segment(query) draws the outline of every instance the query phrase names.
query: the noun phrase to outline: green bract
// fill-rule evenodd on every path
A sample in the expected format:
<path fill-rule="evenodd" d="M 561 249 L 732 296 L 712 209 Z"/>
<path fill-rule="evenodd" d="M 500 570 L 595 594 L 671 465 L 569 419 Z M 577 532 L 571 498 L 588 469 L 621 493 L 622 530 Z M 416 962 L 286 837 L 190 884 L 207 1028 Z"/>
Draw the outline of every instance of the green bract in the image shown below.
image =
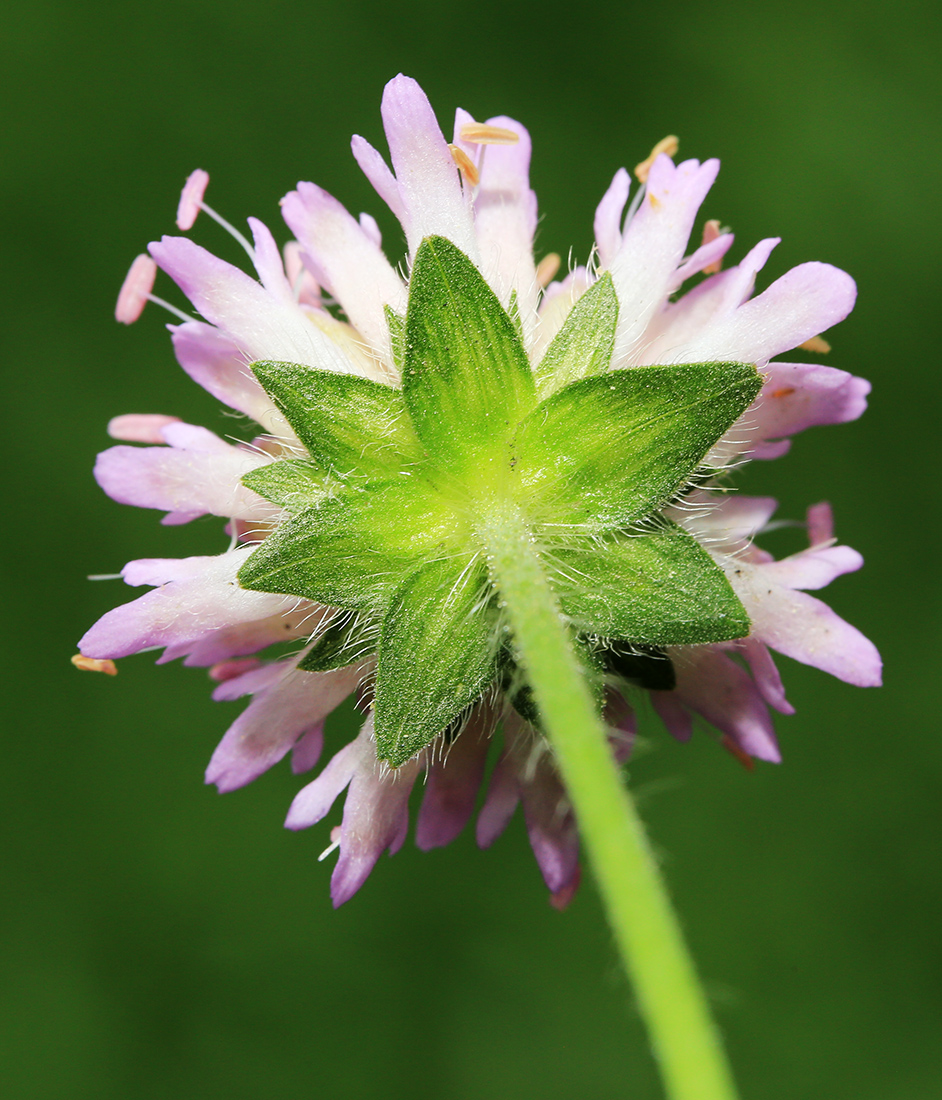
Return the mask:
<path fill-rule="evenodd" d="M 259 362 L 252 367 L 310 456 L 278 461 L 245 475 L 244 484 L 285 509 L 289 516 L 251 555 L 238 575 L 242 587 L 303 597 L 346 611 L 321 633 L 298 667 L 319 672 L 376 655 L 375 726 L 378 756 L 397 767 L 431 742 L 496 683 L 508 688 L 508 654 L 499 592 L 489 574 L 486 530 L 509 508 L 522 516 L 583 654 L 586 674 L 600 682 L 605 673 L 669 688 L 673 675 L 658 646 L 724 641 L 747 634 L 750 622 L 720 569 L 694 539 L 660 513 L 690 483 L 707 453 L 754 399 L 761 383 L 754 365 L 711 363 L 609 370 L 619 309 L 611 279 L 603 275 L 577 303 L 534 372 L 515 322 L 468 258 L 443 237 L 424 240 L 413 263 L 406 319 L 387 312 L 402 389 L 291 363 Z M 526 717 L 537 720 L 519 669 L 509 695 Z"/>

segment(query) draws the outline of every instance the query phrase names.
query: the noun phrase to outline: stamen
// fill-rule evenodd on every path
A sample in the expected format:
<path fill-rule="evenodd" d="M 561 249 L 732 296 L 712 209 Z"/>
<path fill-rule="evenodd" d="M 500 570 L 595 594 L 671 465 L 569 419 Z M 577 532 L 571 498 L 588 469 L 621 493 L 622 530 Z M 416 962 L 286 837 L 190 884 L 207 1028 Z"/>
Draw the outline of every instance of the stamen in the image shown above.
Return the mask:
<path fill-rule="evenodd" d="M 810 338 L 798 346 L 802 349 L 817 354 L 828 354 L 831 350 L 831 345 L 819 335 Z"/>
<path fill-rule="evenodd" d="M 71 662 L 76 668 L 87 671 L 100 672 L 112 676 L 117 675 L 117 669 L 113 660 L 107 659 L 97 659 L 86 657 L 80 654 L 76 654 L 71 658 Z"/>
<path fill-rule="evenodd" d="M 472 144 L 485 145 L 491 144 L 502 145 L 511 145 L 519 143 L 519 134 L 513 130 L 484 123 L 466 123 L 459 129 L 459 135 L 462 140 Z"/>
<path fill-rule="evenodd" d="M 209 181 L 209 174 L 201 169 L 197 169 L 186 179 L 178 207 L 176 222 L 178 228 L 183 231 L 189 230 L 193 225 L 200 210 L 204 212 L 225 229 L 244 249 L 254 264 L 255 260 L 254 249 L 246 237 L 211 207 L 202 200 Z"/>
<path fill-rule="evenodd" d="M 170 424 L 181 422 L 179 417 L 160 414 L 125 414 L 111 419 L 107 426 L 107 432 L 113 438 L 130 442 L 161 444 L 165 442 L 161 430 Z"/>
<path fill-rule="evenodd" d="M 209 176 L 207 172 L 201 169 L 197 169 L 188 176 L 181 194 L 176 217 L 176 226 L 182 231 L 187 231 L 193 226 L 200 210 L 204 194 L 209 182 Z"/>
<path fill-rule="evenodd" d="M 547 253 L 540 261 L 536 268 L 536 278 L 539 285 L 544 288 L 551 282 L 559 270 L 561 263 L 561 258 L 559 254 L 555 253 Z"/>
<path fill-rule="evenodd" d="M 220 225 L 241 245 L 248 255 L 253 264 L 255 263 L 255 254 L 254 249 L 245 236 L 212 208 L 205 203 L 201 203 L 200 208 Z"/>
<path fill-rule="evenodd" d="M 189 322 L 195 320 L 192 316 L 187 314 L 162 298 L 152 294 L 148 294 L 146 299 L 163 308 L 184 322 Z"/>
<path fill-rule="evenodd" d="M 706 222 L 704 226 L 701 246 L 705 246 L 718 238 L 722 233 L 720 220 L 712 219 Z M 718 273 L 722 267 L 722 258 L 721 258 L 703 268 L 703 274 L 708 275 Z"/>
<path fill-rule="evenodd" d="M 639 182 L 643 183 L 647 181 L 650 170 L 654 162 L 661 153 L 665 153 L 671 158 L 677 153 L 679 146 L 679 139 L 674 135 L 668 135 L 656 144 L 647 158 L 635 167 L 634 173 Z"/>
<path fill-rule="evenodd" d="M 746 752 L 728 735 L 724 735 L 721 739 L 721 745 L 734 757 L 740 762 L 747 771 L 754 772 L 755 764 L 753 758 Z"/>
<path fill-rule="evenodd" d="M 149 297 L 156 277 L 157 265 L 149 255 L 141 254 L 135 258 L 120 289 L 115 310 L 116 320 L 127 325 L 134 323 L 140 316 Z"/>
<path fill-rule="evenodd" d="M 340 846 L 340 842 L 341 826 L 336 826 L 331 829 L 330 835 L 331 843 L 318 857 L 319 862 L 325 859 L 335 850 Z"/>
<path fill-rule="evenodd" d="M 468 156 L 459 146 L 449 143 L 449 148 L 454 161 L 461 173 L 472 187 L 476 187 L 480 180 L 480 177 L 478 169 Z"/>

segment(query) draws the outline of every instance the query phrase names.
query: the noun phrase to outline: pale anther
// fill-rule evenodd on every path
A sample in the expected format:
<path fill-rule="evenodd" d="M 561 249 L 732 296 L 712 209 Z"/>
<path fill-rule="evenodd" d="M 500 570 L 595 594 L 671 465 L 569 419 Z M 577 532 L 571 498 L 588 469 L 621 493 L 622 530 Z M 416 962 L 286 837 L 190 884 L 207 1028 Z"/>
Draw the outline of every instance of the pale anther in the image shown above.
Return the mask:
<path fill-rule="evenodd" d="M 539 285 L 544 288 L 552 281 L 559 269 L 561 264 L 561 258 L 559 254 L 555 253 L 548 253 L 541 259 L 536 268 L 536 278 Z"/>
<path fill-rule="evenodd" d="M 178 207 L 176 218 L 176 226 L 182 231 L 187 231 L 192 227 L 202 206 L 203 197 L 209 182 L 209 175 L 205 170 L 197 169 L 189 175 L 183 187 Z"/>
<path fill-rule="evenodd" d="M 464 151 L 458 146 L 453 144 L 449 144 L 449 148 L 456 165 L 462 174 L 468 181 L 471 186 L 477 186 L 480 178 L 478 169 Z"/>
<path fill-rule="evenodd" d="M 653 163 L 660 154 L 665 153 L 671 158 L 677 153 L 679 146 L 679 139 L 674 135 L 668 135 L 656 144 L 647 158 L 635 167 L 634 174 L 641 184 L 646 182 Z"/>
<path fill-rule="evenodd" d="M 484 123 L 466 123 L 460 128 L 459 133 L 461 140 L 472 144 L 487 145 L 491 144 L 500 145 L 511 145 L 519 143 L 519 134 L 513 130 Z"/>
<path fill-rule="evenodd" d="M 831 350 L 831 345 L 819 335 L 810 338 L 799 345 L 800 349 L 819 354 L 828 354 Z"/>
<path fill-rule="evenodd" d="M 80 654 L 76 654 L 71 659 L 72 664 L 79 669 L 88 671 L 101 672 L 113 676 L 117 674 L 117 669 L 113 660 L 107 659 L 97 659 L 84 656 Z"/>

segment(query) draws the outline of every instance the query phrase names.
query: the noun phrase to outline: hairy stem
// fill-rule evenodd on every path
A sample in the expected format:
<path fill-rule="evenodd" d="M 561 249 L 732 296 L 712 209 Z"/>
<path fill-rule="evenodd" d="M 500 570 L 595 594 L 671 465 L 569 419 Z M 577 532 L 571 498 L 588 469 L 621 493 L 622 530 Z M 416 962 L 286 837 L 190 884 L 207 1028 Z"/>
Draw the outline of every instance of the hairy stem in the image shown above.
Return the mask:
<path fill-rule="evenodd" d="M 608 745 L 606 729 L 597 716 L 592 697 L 570 641 L 568 630 L 525 519 L 514 505 L 493 508 L 479 532 L 487 548 L 493 578 L 504 603 L 515 646 L 533 693 L 575 812 L 582 837 L 659 1064 L 667 1095 L 673 1100 L 735 1100 L 736 1091 L 724 1053 L 663 882 L 648 845 L 640 819 L 622 781 Z"/>

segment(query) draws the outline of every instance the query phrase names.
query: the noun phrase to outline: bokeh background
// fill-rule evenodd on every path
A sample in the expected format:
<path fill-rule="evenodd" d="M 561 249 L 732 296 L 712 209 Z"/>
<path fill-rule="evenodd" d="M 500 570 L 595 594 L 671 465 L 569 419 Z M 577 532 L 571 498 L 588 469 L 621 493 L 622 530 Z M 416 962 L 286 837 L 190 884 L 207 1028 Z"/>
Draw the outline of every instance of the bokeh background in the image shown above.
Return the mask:
<path fill-rule="evenodd" d="M 594 207 L 618 165 L 634 166 L 666 132 L 680 134 L 682 156 L 720 156 L 725 167 L 702 212 L 736 229 L 735 261 L 761 236 L 783 236 L 760 286 L 805 259 L 825 259 L 854 273 L 861 291 L 857 311 L 833 333 L 830 362 L 873 379 L 872 409 L 860 423 L 805 433 L 788 457 L 748 469 L 742 487 L 781 499 L 783 516 L 800 519 L 807 502 L 832 500 L 841 538 L 866 554 L 866 569 L 831 586 L 827 600 L 880 645 L 888 665 L 884 690 L 859 691 L 782 658 L 796 717 L 777 721 L 786 763 L 746 773 L 703 729 L 688 747 L 672 743 L 649 714 L 630 773 L 748 1099 L 919 1100 L 942 1095 L 939 792 L 936 473 L 939 331 L 939 39 L 930 3 L 707 2 L 559 4 L 322 2 L 9 0 L 2 22 L 3 155 L 0 170 L 5 438 L 3 569 L 3 880 L 0 1091 L 12 1100 L 336 1097 L 356 1100 L 659 1097 L 656 1075 L 591 882 L 562 916 L 549 907 L 519 819 L 489 853 L 464 834 L 449 850 L 384 858 L 360 895 L 336 914 L 328 902 L 329 863 L 317 863 L 330 823 L 296 836 L 280 826 L 298 782 L 284 764 L 244 791 L 221 798 L 201 784 L 203 765 L 238 706 L 211 703 L 204 673 L 132 657 L 115 679 L 77 674 L 68 664 L 78 636 L 107 608 L 133 594 L 118 583 L 87 583 L 136 557 L 215 552 L 226 544 L 215 521 L 161 529 L 157 514 L 118 507 L 95 488 L 90 471 L 109 416 L 128 411 L 169 412 L 227 433 L 234 423 L 176 367 L 158 308 L 129 330 L 112 322 L 113 300 L 132 256 L 172 226 L 181 181 L 197 165 L 211 171 L 210 201 L 236 223 L 254 213 L 282 236 L 277 201 L 299 178 L 316 180 L 354 209 L 375 213 L 394 252 L 399 236 L 348 152 L 353 131 L 381 146 L 379 99 L 385 80 L 404 70 L 423 83 L 447 131 L 455 106 L 523 119 L 534 137 L 533 181 L 542 205 L 538 250 L 587 257 Z M 239 250 L 205 218 L 194 238 L 235 262 Z M 343 743 L 353 718 L 348 710 L 330 728 L 333 745 Z M 799 546 L 788 530 L 769 545 L 783 553 Z"/>

